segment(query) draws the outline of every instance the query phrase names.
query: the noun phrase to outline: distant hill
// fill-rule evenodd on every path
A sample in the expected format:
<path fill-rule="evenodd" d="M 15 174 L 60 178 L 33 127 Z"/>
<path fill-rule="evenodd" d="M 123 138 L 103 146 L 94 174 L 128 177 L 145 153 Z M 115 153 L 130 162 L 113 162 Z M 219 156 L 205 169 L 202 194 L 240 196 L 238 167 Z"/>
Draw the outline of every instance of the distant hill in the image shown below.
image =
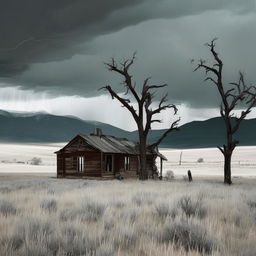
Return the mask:
<path fill-rule="evenodd" d="M 119 137 L 125 137 L 131 140 L 137 140 L 137 131 L 129 132 L 104 123 L 92 121 L 85 121 L 72 116 L 60 116 L 43 113 L 13 113 L 1 110 L 0 111 L 0 141 L 5 142 L 19 143 L 32 142 L 67 142 L 79 133 L 89 134 L 94 132 L 96 128 L 101 128 L 104 134 L 113 135 Z M 224 122 L 219 116 L 205 121 L 194 121 L 186 124 L 180 127 L 180 131 L 171 133 L 162 143 L 160 147 L 185 148 L 214 147 L 218 145 L 222 145 L 225 140 Z M 243 120 L 240 130 L 236 134 L 235 138 L 240 141 L 240 145 L 256 145 L 256 119 Z M 153 143 L 166 130 L 152 130 L 149 135 L 149 143 Z"/>
<path fill-rule="evenodd" d="M 225 141 L 225 131 L 224 122 L 221 117 L 217 117 L 203 121 L 194 121 L 186 124 L 180 127 L 180 131 L 171 133 L 163 142 L 161 146 L 163 147 L 186 148 L 214 147 L 223 145 Z M 242 122 L 240 128 L 233 138 L 237 139 L 240 143 L 238 145 L 243 146 L 256 145 L 256 119 L 249 119 Z M 151 132 L 149 142 L 157 141 L 156 140 L 164 130 L 155 130 Z"/>
<path fill-rule="evenodd" d="M 0 110 L 0 141 L 11 142 L 64 142 L 68 141 L 78 134 L 80 133 L 89 134 L 94 132 L 97 127 L 102 129 L 106 134 L 112 134 L 119 137 L 125 137 L 130 134 L 128 132 L 113 126 L 104 123 L 92 121 L 85 121 L 75 117 L 65 116 L 58 116 L 45 113 L 12 113 L 5 111 Z"/>

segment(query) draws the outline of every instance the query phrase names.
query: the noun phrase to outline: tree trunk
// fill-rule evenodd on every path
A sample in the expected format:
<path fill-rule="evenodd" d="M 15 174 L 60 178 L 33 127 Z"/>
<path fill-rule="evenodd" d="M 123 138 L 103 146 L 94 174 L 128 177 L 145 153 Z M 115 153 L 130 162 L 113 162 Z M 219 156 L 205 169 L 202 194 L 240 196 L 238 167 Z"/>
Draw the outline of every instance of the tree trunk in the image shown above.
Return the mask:
<path fill-rule="evenodd" d="M 231 129 L 232 126 L 230 121 L 229 118 L 227 124 L 226 122 L 227 131 L 226 129 L 226 134 L 227 144 L 225 149 L 224 147 L 224 183 L 230 185 L 232 184 L 231 177 L 231 161 L 233 150 L 233 139 Z"/>
<path fill-rule="evenodd" d="M 230 185 L 232 184 L 231 177 L 231 161 L 233 150 L 233 141 L 232 134 L 230 130 L 231 129 L 227 129 L 227 146 L 225 150 L 224 151 L 224 183 Z"/>
<path fill-rule="evenodd" d="M 231 185 L 232 184 L 231 177 L 231 159 L 232 153 L 226 152 L 225 151 L 224 158 L 224 183 L 227 184 Z"/>
<path fill-rule="evenodd" d="M 142 180 L 144 180 L 148 179 L 148 174 L 146 164 L 146 140 L 143 135 L 140 135 L 140 143 L 139 147 L 140 155 L 140 177 L 138 177 Z"/>
<path fill-rule="evenodd" d="M 148 174 L 146 166 L 146 154 L 144 153 L 143 152 L 140 156 L 140 161 L 141 163 L 140 168 L 141 166 L 140 174 L 140 178 L 141 180 L 145 180 L 148 179 Z"/>

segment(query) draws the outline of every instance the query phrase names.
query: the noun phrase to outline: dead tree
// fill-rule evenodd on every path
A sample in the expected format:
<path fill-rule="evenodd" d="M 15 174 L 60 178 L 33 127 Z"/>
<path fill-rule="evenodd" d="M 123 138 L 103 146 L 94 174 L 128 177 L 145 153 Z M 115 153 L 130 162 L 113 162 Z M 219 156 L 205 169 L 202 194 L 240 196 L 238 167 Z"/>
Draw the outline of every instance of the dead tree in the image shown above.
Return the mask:
<path fill-rule="evenodd" d="M 213 58 L 214 63 L 211 65 L 207 65 L 205 61 L 200 60 L 195 70 L 202 69 L 205 71 L 206 75 L 205 81 L 211 81 L 216 87 L 221 98 L 220 110 L 220 114 L 223 119 L 225 124 L 226 136 L 226 144 L 223 145 L 223 147 L 218 146 L 218 148 L 224 156 L 224 184 L 232 184 L 231 175 L 231 162 L 232 154 L 239 141 L 234 139 L 234 135 L 238 130 L 241 123 L 245 118 L 251 111 L 252 107 L 256 106 L 256 87 L 246 85 L 243 73 L 239 72 L 239 78 L 238 82 L 230 83 L 226 88 L 223 84 L 223 78 L 222 74 L 223 70 L 223 63 L 221 59 L 215 49 L 217 39 L 215 37 L 211 42 L 206 44 L 210 51 Z M 239 115 L 235 115 L 234 111 L 242 108 Z"/>
<path fill-rule="evenodd" d="M 169 109 L 173 109 L 175 115 L 177 112 L 177 107 L 173 104 L 167 104 L 167 94 L 160 100 L 156 108 L 152 108 L 153 98 L 156 89 L 164 88 L 168 85 L 166 84 L 159 85 L 149 84 L 150 78 L 145 79 L 142 86 L 140 94 L 136 88 L 136 84 L 133 80 L 129 72 L 129 68 L 133 65 L 135 58 L 135 53 L 132 58 L 124 61 L 118 64 L 113 57 L 110 63 L 105 63 L 109 71 L 113 71 L 121 75 L 124 79 L 123 83 L 125 90 L 124 96 L 114 91 L 110 85 L 105 86 L 101 89 L 107 90 L 113 99 L 117 99 L 131 114 L 137 125 L 139 138 L 139 156 L 140 164 L 139 177 L 143 180 L 148 179 L 148 173 L 146 165 L 147 137 L 153 123 L 160 123 L 162 120 L 153 117 L 157 114 L 164 110 Z M 166 130 L 154 144 L 150 145 L 151 148 L 156 148 L 169 133 L 174 130 L 178 130 L 177 126 L 180 119 L 178 119 L 172 123 L 169 129 Z M 137 106 L 134 109 L 134 101 Z"/>

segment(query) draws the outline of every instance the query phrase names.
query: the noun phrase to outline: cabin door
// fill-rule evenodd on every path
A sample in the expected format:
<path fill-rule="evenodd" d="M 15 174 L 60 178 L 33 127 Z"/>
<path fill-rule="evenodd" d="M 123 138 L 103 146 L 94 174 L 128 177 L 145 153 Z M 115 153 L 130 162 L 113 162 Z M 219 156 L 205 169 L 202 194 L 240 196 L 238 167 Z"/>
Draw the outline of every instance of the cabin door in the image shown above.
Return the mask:
<path fill-rule="evenodd" d="M 111 154 L 104 156 L 106 157 L 105 160 L 106 165 L 105 166 L 105 171 L 108 172 L 113 172 L 114 168 L 114 155 L 109 155 Z"/>

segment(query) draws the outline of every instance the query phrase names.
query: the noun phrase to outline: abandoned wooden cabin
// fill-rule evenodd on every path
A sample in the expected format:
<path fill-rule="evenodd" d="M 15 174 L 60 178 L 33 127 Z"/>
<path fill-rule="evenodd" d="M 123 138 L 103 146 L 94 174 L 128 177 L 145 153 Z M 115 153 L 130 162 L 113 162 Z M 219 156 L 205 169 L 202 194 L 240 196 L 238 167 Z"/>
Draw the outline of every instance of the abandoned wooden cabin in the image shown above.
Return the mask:
<path fill-rule="evenodd" d="M 139 161 L 138 144 L 135 143 L 124 138 L 119 138 L 107 135 L 102 135 L 100 129 L 96 129 L 96 133 L 88 135 L 78 135 L 74 138 L 64 147 L 55 153 L 57 154 L 57 177 L 92 177 L 113 178 L 116 176 L 120 175 L 124 178 L 137 177 L 139 172 Z M 161 165 L 160 176 L 162 173 L 162 161 L 167 159 L 156 150 L 147 150 L 147 167 L 150 175 L 153 175 L 157 171 L 155 163 L 155 158 L 160 157 L 161 161 Z"/>

